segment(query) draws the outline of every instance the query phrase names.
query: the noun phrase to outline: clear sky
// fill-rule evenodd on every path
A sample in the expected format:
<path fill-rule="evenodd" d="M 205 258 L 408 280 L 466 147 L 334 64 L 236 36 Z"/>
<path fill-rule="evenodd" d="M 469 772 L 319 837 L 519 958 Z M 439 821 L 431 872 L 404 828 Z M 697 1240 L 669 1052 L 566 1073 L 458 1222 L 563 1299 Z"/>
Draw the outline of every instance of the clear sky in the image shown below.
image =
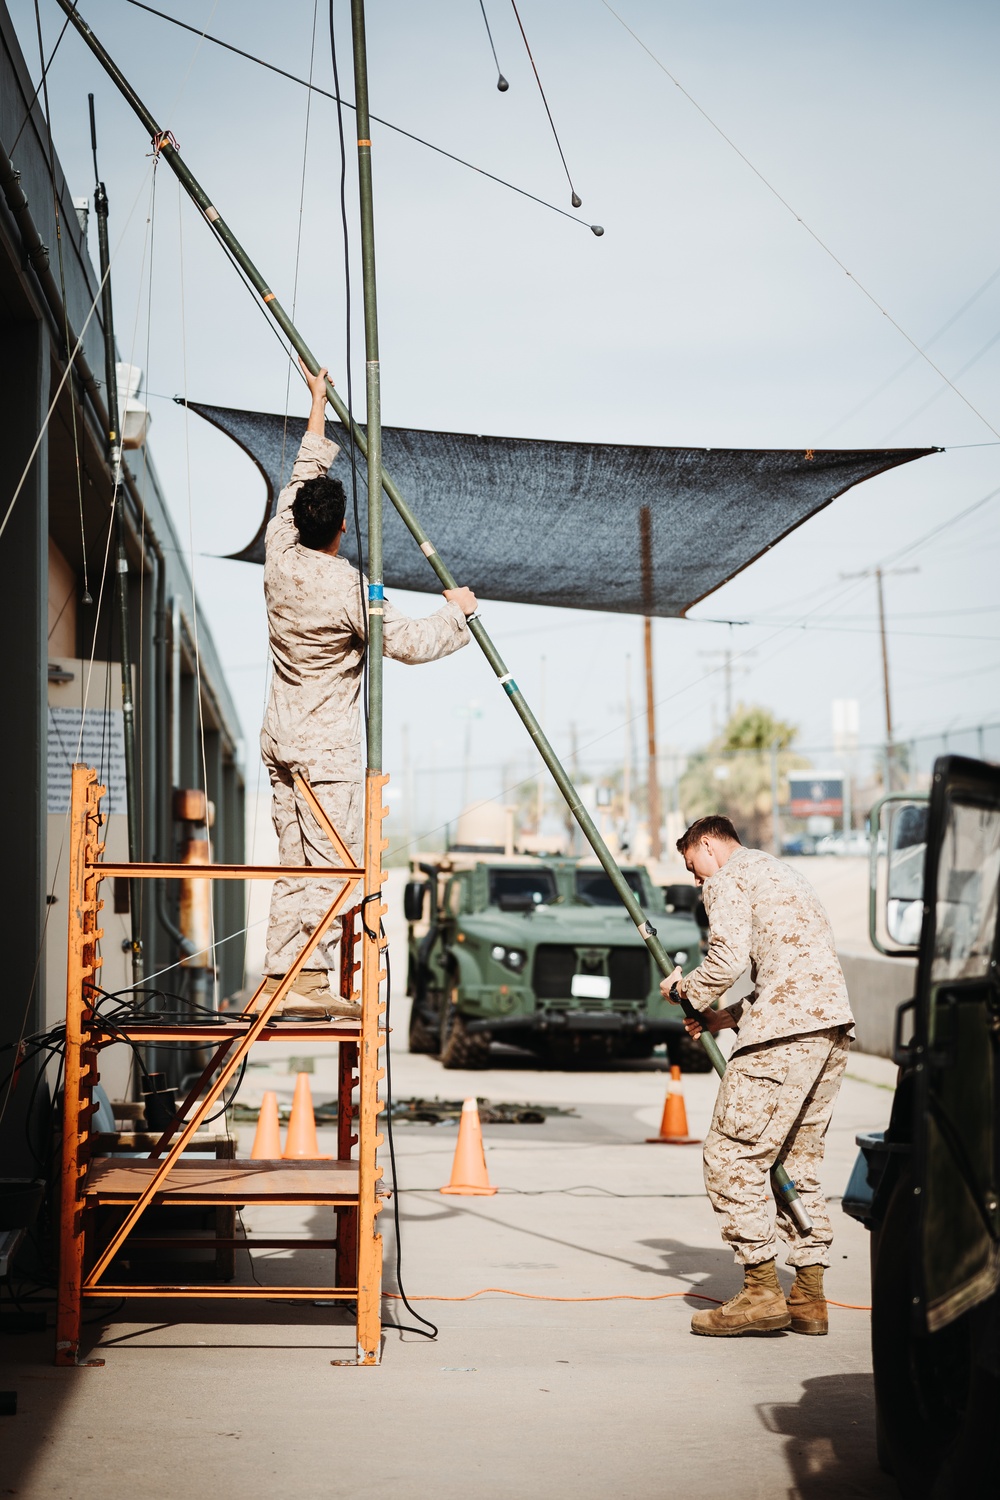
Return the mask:
<path fill-rule="evenodd" d="M 995 82 L 1000 11 L 979 1 L 845 0 L 834 6 L 775 0 L 615 0 L 615 9 L 732 143 L 728 144 L 600 0 L 520 0 L 520 9 L 583 207 L 578 217 L 605 225 L 603 237 L 377 126 L 373 130 L 385 422 L 403 425 L 573 440 L 759 447 L 944 445 L 949 451 L 857 487 L 681 621 L 655 622 L 656 685 L 663 742 L 684 751 L 706 740 L 723 708 L 719 650 L 741 652 L 733 693 L 793 721 L 819 764 L 831 740 L 831 699 L 859 698 L 863 745 L 884 734 L 873 583 L 841 579 L 896 554 L 1000 485 L 1000 277 L 959 313 L 1000 266 L 995 160 L 1000 104 Z M 134 118 L 73 33 L 67 34 L 49 74 L 56 143 L 74 194 L 92 193 L 86 93 L 97 94 L 101 168 L 111 197 L 119 348 L 147 371 L 153 455 L 182 536 L 192 545 L 197 585 L 243 718 L 252 783 L 267 659 L 260 569 L 214 558 L 246 543 L 260 521 L 264 488 L 252 465 L 225 439 L 166 400 L 176 393 L 223 405 L 304 412 L 304 395 L 264 320 L 166 167 L 159 170 L 152 211 L 148 144 Z M 119 0 L 82 0 L 81 10 L 163 124 L 342 387 L 346 369 L 335 105 L 314 95 L 306 134 L 307 92 Z M 478 0 L 370 0 L 368 18 L 372 109 L 569 211 L 569 191 L 509 4 L 487 0 L 508 93 L 499 93 Z M 887 579 L 894 714 L 902 738 L 1000 718 L 1000 600 L 994 581 L 1000 546 L 1000 496 L 893 564 L 921 570 Z M 575 725 L 584 765 L 607 765 L 623 751 L 628 656 L 634 708 L 640 688 L 641 624 L 634 618 L 486 603 L 482 614 L 530 697 L 544 688 L 544 720 L 564 753 Z M 532 766 L 519 725 L 474 646 L 429 668 L 387 667 L 387 764 L 397 773 L 407 724 L 424 826 L 457 813 L 468 704 L 473 703 L 474 791 L 488 795 Z M 163 9 L 324 86 L 332 84 L 326 5 L 183 0 Z M 977 417 L 906 341 L 858 283 L 926 350 L 982 415 Z M 38 74 L 33 5 L 10 5 L 32 73 Z M 343 91 L 353 99 L 347 3 L 336 6 Z M 41 1 L 48 46 L 63 21 L 56 5 Z M 354 388 L 363 391 L 359 273 Z M 426 613 L 428 596 L 397 596 L 402 607 Z M 347 198 L 356 223 L 353 156 Z"/>

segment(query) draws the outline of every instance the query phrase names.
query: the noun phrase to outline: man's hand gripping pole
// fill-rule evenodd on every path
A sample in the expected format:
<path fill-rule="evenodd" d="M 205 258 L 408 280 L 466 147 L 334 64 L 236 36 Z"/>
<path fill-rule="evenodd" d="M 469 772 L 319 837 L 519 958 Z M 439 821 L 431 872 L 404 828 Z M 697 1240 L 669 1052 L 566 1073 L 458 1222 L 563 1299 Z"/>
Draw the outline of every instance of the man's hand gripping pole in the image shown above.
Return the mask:
<path fill-rule="evenodd" d="M 794 1184 L 784 1167 L 779 1163 L 772 1168 L 771 1177 L 775 1198 L 785 1206 L 802 1233 L 812 1232 L 813 1225 Z M 686 997 L 681 995 L 675 984 L 670 991 L 670 1001 L 680 1006 L 687 1018 L 698 1022 L 702 1027 L 699 1039 L 718 1075 L 723 1076 L 726 1070 L 726 1062 L 714 1037 L 704 1026 L 699 1012 Z"/>

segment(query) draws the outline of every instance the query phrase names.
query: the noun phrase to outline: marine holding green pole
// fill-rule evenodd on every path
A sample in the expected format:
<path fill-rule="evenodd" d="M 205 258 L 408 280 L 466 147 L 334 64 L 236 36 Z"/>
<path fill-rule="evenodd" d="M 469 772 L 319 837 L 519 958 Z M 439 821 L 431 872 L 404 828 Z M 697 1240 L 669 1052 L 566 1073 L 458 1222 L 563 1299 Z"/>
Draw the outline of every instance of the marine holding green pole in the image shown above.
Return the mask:
<path fill-rule="evenodd" d="M 705 1038 L 731 1028 L 737 1032 L 735 1047 L 724 1072 L 704 1150 L 705 1184 L 723 1235 L 744 1271 L 744 1288 L 721 1307 L 693 1314 L 694 1334 L 732 1336 L 786 1328 L 808 1335 L 828 1332 L 823 1276 L 834 1232 L 819 1178 L 827 1132 L 855 1028 L 829 918 L 810 884 L 787 864 L 762 851 L 745 848 L 728 818 L 713 815 L 696 821 L 678 842 L 678 849 L 701 890 L 710 924 L 709 948 L 700 966 L 684 977 L 678 967 L 660 985 L 664 995 L 682 1001 L 689 1035 Z M 768 1175 L 782 1162 L 798 1186 L 802 1201 L 790 1203 L 775 1181 L 776 1215 L 772 1218 Z M 789 1245 L 787 1261 L 797 1272 L 787 1305 L 776 1276 L 777 1239 Z M 748 968 L 755 988 L 745 999 L 723 1009 L 713 1008 Z"/>

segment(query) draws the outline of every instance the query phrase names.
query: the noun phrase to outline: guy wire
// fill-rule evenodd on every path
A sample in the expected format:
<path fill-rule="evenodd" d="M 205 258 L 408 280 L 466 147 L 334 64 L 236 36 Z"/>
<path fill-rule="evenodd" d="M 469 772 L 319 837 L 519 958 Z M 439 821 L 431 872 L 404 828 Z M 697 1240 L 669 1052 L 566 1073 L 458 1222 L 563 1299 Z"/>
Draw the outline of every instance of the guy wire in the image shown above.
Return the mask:
<path fill-rule="evenodd" d="M 536 81 L 568 183 L 571 189 L 571 201 L 574 208 L 582 207 L 582 201 L 575 189 L 557 131 L 538 71 L 517 7 L 516 0 L 510 0 Z"/>
<path fill-rule="evenodd" d="M 266 60 L 193 26 L 137 0 L 126 0 L 130 4 L 172 24 L 195 33 L 205 40 L 221 47 L 302 87 L 311 87 L 313 91 L 342 104 L 352 110 L 357 107 L 351 101 L 339 99 L 339 87 L 334 95 L 315 84 L 309 85 L 304 80 Z M 504 179 L 372 113 L 370 119 L 390 130 L 531 200 L 548 209 L 588 228 L 593 232 L 603 234 L 603 230 L 548 202 Z"/>
<path fill-rule="evenodd" d="M 509 88 L 509 84 L 500 67 L 490 25 L 485 6 L 485 0 L 479 0 L 484 23 L 497 70 L 498 76 L 497 89 L 501 92 L 506 92 Z"/>

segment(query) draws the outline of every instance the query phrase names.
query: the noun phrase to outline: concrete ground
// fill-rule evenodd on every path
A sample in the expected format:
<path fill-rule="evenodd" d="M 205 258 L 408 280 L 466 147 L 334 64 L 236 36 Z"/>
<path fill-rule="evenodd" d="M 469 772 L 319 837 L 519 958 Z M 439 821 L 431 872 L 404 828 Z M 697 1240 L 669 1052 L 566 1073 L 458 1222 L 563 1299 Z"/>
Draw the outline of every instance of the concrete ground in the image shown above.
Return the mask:
<path fill-rule="evenodd" d="M 351 1356 L 353 1330 L 335 1309 L 281 1303 L 280 1281 L 328 1275 L 324 1252 L 258 1252 L 253 1274 L 276 1289 L 275 1300 L 246 1309 L 210 1304 L 129 1304 L 91 1324 L 92 1352 L 107 1361 L 102 1369 L 57 1370 L 51 1366 L 51 1333 L 9 1338 L 0 1387 L 18 1391 L 18 1414 L 1 1421 L 0 1493 L 74 1500 L 171 1500 L 196 1488 L 213 1496 L 313 1500 L 379 1488 L 450 1500 L 474 1493 L 491 1500 L 687 1497 L 888 1496 L 896 1492 L 875 1461 L 867 1313 L 834 1308 L 827 1340 L 785 1334 L 720 1342 L 688 1333 L 693 1291 L 724 1298 L 738 1283 L 702 1190 L 699 1148 L 645 1145 L 658 1124 L 666 1078 L 655 1062 L 604 1072 L 552 1073 L 511 1052 L 486 1073 L 444 1073 L 434 1060 L 398 1052 L 393 1073 L 396 1097 L 480 1097 L 558 1105 L 573 1112 L 533 1126 L 484 1127 L 494 1198 L 443 1199 L 456 1133 L 451 1125 L 396 1125 L 405 1284 L 410 1294 L 460 1297 L 487 1286 L 547 1297 L 669 1296 L 661 1301 L 533 1301 L 492 1293 L 471 1301 L 415 1302 L 441 1328 L 436 1342 L 387 1328 L 382 1365 L 371 1370 L 330 1366 Z M 826 1178 L 830 1195 L 842 1192 L 854 1158 L 854 1132 L 887 1120 L 893 1070 L 880 1059 L 853 1058 L 831 1130 Z M 833 1203 L 837 1240 L 828 1291 L 837 1302 L 868 1302 L 867 1235 Z M 272 1045 L 252 1073 L 254 1092 L 273 1084 L 289 1095 L 305 1049 Z M 323 1209 L 247 1211 L 249 1235 L 280 1228 L 331 1232 Z M 714 1074 L 684 1079 L 690 1127 L 703 1134 L 715 1093 Z M 317 1044 L 308 1055 L 317 1102 L 336 1090 L 332 1051 Z M 383 1213 L 388 1288 L 395 1288 L 392 1214 Z M 387 1319 L 400 1318 L 400 1303 L 386 1300 Z"/>
<path fill-rule="evenodd" d="M 17 1416 L 0 1417 L 0 1494 L 67 1500 L 170 1500 L 193 1491 L 226 1500 L 327 1500 L 375 1488 L 442 1500 L 609 1500 L 658 1500 L 668 1494 L 699 1500 L 894 1496 L 897 1490 L 876 1465 L 868 1312 L 834 1307 L 826 1340 L 785 1334 L 721 1341 L 690 1336 L 696 1292 L 723 1299 L 736 1289 L 739 1275 L 719 1240 L 702 1184 L 699 1148 L 645 1145 L 658 1126 L 666 1085 L 663 1059 L 580 1073 L 547 1070 L 523 1054 L 497 1050 L 489 1071 L 458 1074 L 404 1050 L 408 1003 L 397 993 L 392 1021 L 394 1097 L 482 1098 L 559 1106 L 543 1125 L 486 1125 L 483 1132 L 495 1198 L 442 1198 L 457 1135 L 453 1125 L 396 1124 L 404 1284 L 418 1311 L 440 1325 L 436 1342 L 387 1327 L 380 1368 L 332 1367 L 353 1355 L 353 1327 L 340 1309 L 282 1302 L 281 1282 L 322 1283 L 331 1273 L 328 1253 L 308 1251 L 239 1253 L 241 1278 L 275 1286 L 275 1300 L 256 1304 L 138 1303 L 94 1309 L 88 1335 L 103 1369 L 55 1370 L 51 1331 L 5 1338 L 0 1390 L 17 1390 Z M 829 1133 L 826 1179 L 837 1235 L 827 1289 L 835 1302 L 869 1302 L 868 1236 L 838 1205 L 856 1154 L 854 1135 L 887 1121 L 895 1070 L 883 1059 L 855 1055 Z M 334 1048 L 300 1043 L 257 1048 L 240 1097 L 253 1104 L 269 1086 L 290 1102 L 297 1069 L 307 1069 L 317 1103 L 336 1096 Z M 280 1231 L 331 1236 L 333 1212 L 313 1208 L 246 1211 L 248 1236 Z M 709 1121 L 717 1080 L 708 1074 L 684 1077 L 689 1126 L 700 1137 Z M 395 975 L 405 972 L 405 940 L 393 871 L 389 931 Z M 387 1290 L 397 1290 L 391 1205 L 382 1214 Z M 470 1301 L 416 1301 L 426 1295 L 461 1298 L 488 1286 L 527 1294 L 522 1299 L 494 1291 Z M 387 1297 L 386 1320 L 413 1320 Z M 254 1126 L 240 1126 L 240 1154 L 248 1154 Z M 321 1149 L 333 1151 L 333 1130 L 320 1129 Z M 549 1301 L 615 1296 L 664 1300 Z"/>

